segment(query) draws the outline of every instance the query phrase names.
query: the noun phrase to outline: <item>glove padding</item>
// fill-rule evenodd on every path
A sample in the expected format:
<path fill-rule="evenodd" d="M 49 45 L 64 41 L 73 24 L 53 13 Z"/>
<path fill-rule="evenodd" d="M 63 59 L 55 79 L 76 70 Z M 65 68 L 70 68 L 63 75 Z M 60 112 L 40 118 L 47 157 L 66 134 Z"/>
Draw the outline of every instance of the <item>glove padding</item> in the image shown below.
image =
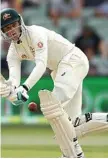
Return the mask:
<path fill-rule="evenodd" d="M 15 99 L 12 101 L 13 105 L 20 105 L 25 103 L 23 102 L 26 102 L 28 100 L 29 96 L 27 93 L 27 90 L 22 86 L 19 87 L 15 89 L 15 94 L 14 95 Z M 13 97 L 12 96 L 12 98 L 13 98 Z"/>
<path fill-rule="evenodd" d="M 16 88 L 13 86 L 12 85 L 10 82 L 11 81 L 5 81 L 5 83 L 0 83 L 0 95 L 1 97 L 5 97 L 14 105 L 20 105 L 27 101 L 29 97 L 27 93 L 27 89 L 26 86 L 21 86 L 17 88 Z"/>
<path fill-rule="evenodd" d="M 13 89 L 11 85 L 7 83 L 0 83 L 0 96 L 3 97 L 8 97 L 10 94 L 12 90 Z"/>

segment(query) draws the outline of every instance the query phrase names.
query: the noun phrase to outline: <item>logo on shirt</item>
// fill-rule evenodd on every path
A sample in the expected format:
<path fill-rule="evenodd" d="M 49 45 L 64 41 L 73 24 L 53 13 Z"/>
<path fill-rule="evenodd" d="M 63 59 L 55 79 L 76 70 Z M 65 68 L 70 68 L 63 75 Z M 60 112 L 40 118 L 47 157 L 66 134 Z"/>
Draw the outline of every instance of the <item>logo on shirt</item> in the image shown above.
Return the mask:
<path fill-rule="evenodd" d="M 43 43 L 41 42 L 40 42 L 37 44 L 39 48 L 42 48 L 43 47 Z"/>
<path fill-rule="evenodd" d="M 26 59 L 28 57 L 24 54 L 20 57 L 22 57 L 22 59 Z"/>
<path fill-rule="evenodd" d="M 34 48 L 30 46 L 31 47 L 29 47 L 31 52 L 32 52 L 33 55 L 35 55 L 35 49 Z"/>
<path fill-rule="evenodd" d="M 60 75 L 63 76 L 67 73 L 65 71 L 63 74 Z"/>
<path fill-rule="evenodd" d="M 3 19 L 6 20 L 11 18 L 11 15 L 6 13 L 3 15 Z"/>

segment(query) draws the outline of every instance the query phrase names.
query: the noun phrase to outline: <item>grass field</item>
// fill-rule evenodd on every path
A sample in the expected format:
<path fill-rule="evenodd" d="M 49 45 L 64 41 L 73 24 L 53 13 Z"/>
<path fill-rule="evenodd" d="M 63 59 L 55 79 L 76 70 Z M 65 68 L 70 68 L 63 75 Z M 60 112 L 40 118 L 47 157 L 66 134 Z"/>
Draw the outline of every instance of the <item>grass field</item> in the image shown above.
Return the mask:
<path fill-rule="evenodd" d="M 1 133 L 1 144 L 2 142 L 1 151 L 1 157 L 6 158 L 4 157 L 13 158 L 57 158 L 61 156 L 61 153 L 58 146 L 57 146 L 56 142 L 53 138 L 53 133 L 50 127 L 30 126 L 23 126 L 19 125 L 21 126 L 2 126 Z M 94 158 L 108 158 L 108 132 L 103 132 L 105 133 L 92 134 L 83 138 L 84 139 L 80 139 L 80 142 L 85 153 L 85 157 Z"/>

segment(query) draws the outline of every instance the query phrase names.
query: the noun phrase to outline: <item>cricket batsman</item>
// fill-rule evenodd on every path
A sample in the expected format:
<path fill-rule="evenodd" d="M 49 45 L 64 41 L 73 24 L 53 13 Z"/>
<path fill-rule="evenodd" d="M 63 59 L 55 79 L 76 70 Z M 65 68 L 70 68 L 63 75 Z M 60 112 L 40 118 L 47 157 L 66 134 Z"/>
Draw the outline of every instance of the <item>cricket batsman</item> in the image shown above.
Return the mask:
<path fill-rule="evenodd" d="M 1 11 L 1 33 L 4 39 L 11 42 L 9 50 L 8 49 L 7 59 L 9 70 L 9 80 L 4 84 L 0 85 L 0 95 L 7 98 L 9 100 L 15 105 L 23 104 L 29 97 L 28 92 L 38 81 L 44 73 L 47 66 L 52 72 L 52 78 L 54 82 L 54 88 L 52 92 L 47 90 L 43 90 L 39 91 L 40 103 L 41 109 L 45 117 L 49 122 L 53 130 L 58 144 L 64 157 L 71 158 L 80 158 L 85 157 L 81 147 L 78 142 L 77 137 L 78 135 L 80 136 L 90 130 L 88 128 L 84 129 L 84 125 L 87 121 L 94 119 L 91 114 L 85 115 L 78 119 L 77 116 L 81 115 L 82 95 L 82 86 L 83 80 L 86 76 L 88 72 L 89 67 L 89 63 L 87 58 L 83 52 L 73 44 L 55 32 L 42 27 L 34 25 L 30 26 L 25 26 L 23 19 L 15 10 L 10 8 L 7 8 Z M 36 64 L 30 75 L 22 85 L 20 85 L 21 73 L 21 62 L 24 60 L 31 60 Z M 101 113 L 102 119 L 104 118 L 103 127 L 108 120 L 107 118 L 107 114 L 103 115 Z M 76 134 L 75 124 L 79 126 L 83 125 L 78 134 Z M 69 117 L 72 121 L 74 122 L 69 121 Z M 77 119 L 80 120 L 77 124 Z M 84 131 L 82 133 L 81 129 Z"/>

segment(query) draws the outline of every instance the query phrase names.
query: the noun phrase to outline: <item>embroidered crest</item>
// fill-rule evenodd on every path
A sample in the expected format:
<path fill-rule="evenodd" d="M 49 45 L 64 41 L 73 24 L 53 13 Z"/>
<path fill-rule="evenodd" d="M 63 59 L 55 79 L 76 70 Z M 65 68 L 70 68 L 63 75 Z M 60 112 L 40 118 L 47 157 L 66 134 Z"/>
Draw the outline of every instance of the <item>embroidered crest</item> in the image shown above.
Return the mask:
<path fill-rule="evenodd" d="M 35 49 L 34 48 L 30 46 L 30 48 L 29 46 L 31 53 L 32 51 L 33 56 L 35 53 Z"/>
<path fill-rule="evenodd" d="M 11 18 L 11 15 L 7 13 L 6 12 L 3 16 L 3 19 L 6 20 Z"/>
<path fill-rule="evenodd" d="M 24 53 L 21 57 L 24 59 L 27 58 L 27 57 Z"/>
<path fill-rule="evenodd" d="M 41 42 L 40 42 L 37 44 L 39 48 L 42 48 L 43 47 L 43 43 Z"/>
<path fill-rule="evenodd" d="M 63 76 L 67 73 L 65 71 L 61 76 Z"/>

